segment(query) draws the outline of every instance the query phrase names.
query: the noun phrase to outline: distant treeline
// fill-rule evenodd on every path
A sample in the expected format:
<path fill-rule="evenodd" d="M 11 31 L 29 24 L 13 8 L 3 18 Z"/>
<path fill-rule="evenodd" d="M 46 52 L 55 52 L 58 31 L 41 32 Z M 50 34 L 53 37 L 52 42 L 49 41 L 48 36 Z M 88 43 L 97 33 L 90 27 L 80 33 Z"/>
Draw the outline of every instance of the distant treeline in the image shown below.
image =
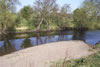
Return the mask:
<path fill-rule="evenodd" d="M 56 29 L 61 30 L 65 30 L 69 28 L 70 29 L 76 29 L 80 30 L 89 29 L 100 29 L 100 5 L 98 1 L 96 0 L 95 1 L 91 0 L 86 0 L 81 4 L 80 8 L 78 8 L 72 12 L 71 11 L 70 5 L 68 4 L 64 4 L 63 6 L 59 6 L 59 4 L 57 4 L 56 0 L 35 0 L 34 4 L 32 5 L 34 6 L 24 6 L 20 11 L 16 13 L 15 10 L 16 5 L 18 5 L 21 3 L 17 0 L 1 0 L 0 3 L 0 28 L 2 33 L 6 33 L 6 31 L 12 31 L 17 29 L 15 28 L 21 27 L 25 27 L 29 28 L 26 30 L 58 30 Z"/>

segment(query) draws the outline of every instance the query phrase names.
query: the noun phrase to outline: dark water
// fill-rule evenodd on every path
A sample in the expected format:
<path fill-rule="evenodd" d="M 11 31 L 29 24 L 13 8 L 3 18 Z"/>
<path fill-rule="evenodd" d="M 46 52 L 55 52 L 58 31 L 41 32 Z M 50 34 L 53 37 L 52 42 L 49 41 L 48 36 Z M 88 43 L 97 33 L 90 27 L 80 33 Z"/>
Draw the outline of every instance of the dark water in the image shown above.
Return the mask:
<path fill-rule="evenodd" d="M 61 41 L 74 40 L 82 40 L 91 45 L 95 45 L 99 40 L 100 42 L 100 31 L 59 31 L 57 32 L 51 32 L 37 33 L 22 34 L 13 35 L 15 34 L 4 35 L 0 36 L 0 56 L 14 52 L 22 49 L 34 46 L 42 45 L 43 44 L 48 43 Z"/>

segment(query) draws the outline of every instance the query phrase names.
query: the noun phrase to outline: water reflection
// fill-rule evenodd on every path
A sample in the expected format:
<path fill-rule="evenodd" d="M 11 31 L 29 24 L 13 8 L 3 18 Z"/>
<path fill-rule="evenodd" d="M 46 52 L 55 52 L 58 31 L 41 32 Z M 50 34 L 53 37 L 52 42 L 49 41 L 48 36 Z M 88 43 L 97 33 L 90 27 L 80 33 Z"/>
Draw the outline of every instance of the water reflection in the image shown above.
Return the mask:
<path fill-rule="evenodd" d="M 73 40 L 82 40 L 88 43 L 89 44 L 93 45 L 99 41 L 100 41 L 100 31 L 92 31 L 94 32 L 88 31 L 61 31 L 57 32 L 46 32 L 42 33 L 44 32 L 40 33 L 36 33 L 24 34 L 20 35 L 22 34 L 14 35 L 15 34 L 11 35 L 13 34 L 2 35 L 2 37 L 0 43 L 0 56 L 3 55 L 11 53 L 16 51 L 19 50 L 30 47 L 35 46 L 41 45 L 47 43 L 56 42 L 60 41 Z"/>
<path fill-rule="evenodd" d="M 73 40 L 80 40 L 85 41 L 85 35 L 86 31 L 74 31 L 73 34 Z"/>
<path fill-rule="evenodd" d="M 0 46 L 0 55 L 8 54 L 13 52 L 17 50 L 16 49 L 14 45 L 15 44 L 11 44 L 12 41 L 9 41 L 9 39 L 8 35 L 3 35 L 5 34 L 2 35 L 3 39 L 3 44 L 1 48 Z"/>
<path fill-rule="evenodd" d="M 31 40 L 27 37 L 23 42 L 21 46 L 21 48 L 25 48 L 32 47 L 32 45 Z"/>

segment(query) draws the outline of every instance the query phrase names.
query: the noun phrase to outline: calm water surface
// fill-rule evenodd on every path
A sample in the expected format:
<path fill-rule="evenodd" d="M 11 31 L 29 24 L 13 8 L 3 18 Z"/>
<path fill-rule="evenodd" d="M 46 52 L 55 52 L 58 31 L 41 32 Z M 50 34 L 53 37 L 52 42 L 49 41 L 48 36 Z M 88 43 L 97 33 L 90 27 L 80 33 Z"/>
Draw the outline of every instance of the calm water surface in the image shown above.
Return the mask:
<path fill-rule="evenodd" d="M 91 45 L 95 45 L 99 40 L 100 42 L 100 31 L 83 31 L 85 32 L 81 31 L 60 31 L 56 32 L 51 32 L 37 33 L 22 34 L 13 35 L 15 34 L 4 35 L 0 36 L 0 56 L 11 53 L 16 51 L 30 47 L 37 46 L 48 43 L 56 42 L 61 41 L 76 40 L 82 40 Z"/>

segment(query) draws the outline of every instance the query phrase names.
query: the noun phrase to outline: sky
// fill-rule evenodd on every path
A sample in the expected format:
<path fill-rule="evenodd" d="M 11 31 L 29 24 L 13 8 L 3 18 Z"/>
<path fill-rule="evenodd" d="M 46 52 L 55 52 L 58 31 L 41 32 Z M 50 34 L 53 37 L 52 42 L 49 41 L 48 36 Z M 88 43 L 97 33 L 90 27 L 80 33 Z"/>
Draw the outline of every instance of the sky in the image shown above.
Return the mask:
<path fill-rule="evenodd" d="M 79 7 L 80 7 L 80 6 L 84 0 L 57 0 L 57 2 L 61 7 L 62 5 L 68 3 L 66 4 L 70 4 L 71 10 L 72 11 Z M 35 0 L 19 0 L 21 4 L 22 5 L 17 6 L 17 11 L 16 9 L 17 13 L 19 10 L 25 6 L 29 5 L 32 6 L 33 5 Z"/>

